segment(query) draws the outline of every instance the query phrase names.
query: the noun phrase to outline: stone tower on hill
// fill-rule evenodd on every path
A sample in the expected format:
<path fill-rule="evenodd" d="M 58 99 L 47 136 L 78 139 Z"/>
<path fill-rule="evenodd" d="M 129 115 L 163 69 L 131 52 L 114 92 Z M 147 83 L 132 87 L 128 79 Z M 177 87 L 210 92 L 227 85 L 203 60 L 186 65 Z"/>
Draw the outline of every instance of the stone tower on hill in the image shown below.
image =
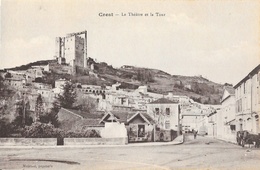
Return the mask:
<path fill-rule="evenodd" d="M 82 69 L 87 68 L 87 31 L 81 31 L 83 32 L 73 33 L 67 34 L 66 37 L 56 37 L 55 46 L 55 57 L 57 60 L 59 64 L 64 64 L 66 63 L 73 67 Z"/>

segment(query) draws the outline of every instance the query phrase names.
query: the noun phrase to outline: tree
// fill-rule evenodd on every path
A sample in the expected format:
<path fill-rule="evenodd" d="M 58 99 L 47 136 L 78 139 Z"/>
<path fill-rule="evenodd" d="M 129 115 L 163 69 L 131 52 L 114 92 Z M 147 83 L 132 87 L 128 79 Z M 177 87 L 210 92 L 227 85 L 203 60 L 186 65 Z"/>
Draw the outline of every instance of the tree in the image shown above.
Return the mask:
<path fill-rule="evenodd" d="M 182 81 L 179 81 L 179 84 L 177 81 L 174 85 L 174 88 L 184 89 L 184 85 L 183 85 Z"/>
<path fill-rule="evenodd" d="M 39 83 L 43 83 L 43 79 L 41 77 L 37 77 L 37 79 L 36 77 L 34 81 Z"/>
<path fill-rule="evenodd" d="M 50 111 L 50 112 L 45 113 L 41 115 L 40 114 L 39 121 L 39 122 L 44 123 L 52 123 L 50 124 L 54 125 L 54 127 L 58 127 L 59 125 L 58 117 L 58 113 L 60 109 L 60 106 L 58 101 L 56 99 L 53 103 L 53 105 Z"/>
<path fill-rule="evenodd" d="M 200 94 L 202 94 L 202 91 L 199 85 L 199 83 L 195 82 L 193 88 L 192 89 L 195 93 Z"/>
<path fill-rule="evenodd" d="M 88 97 L 78 96 L 77 101 L 78 106 L 76 108 L 80 110 L 85 112 L 90 113 L 96 110 L 97 104 L 96 100 L 94 98 Z"/>
<path fill-rule="evenodd" d="M 43 106 L 43 102 L 41 94 L 39 94 L 36 100 L 35 109 L 36 120 L 38 121 L 41 115 L 43 115 L 44 110 Z"/>
<path fill-rule="evenodd" d="M 5 78 L 11 78 L 12 76 L 10 72 L 7 72 L 5 76 Z"/>
<path fill-rule="evenodd" d="M 194 101 L 200 103 L 202 103 L 202 98 L 200 97 L 197 98 L 192 96 L 190 98 Z"/>
<path fill-rule="evenodd" d="M 4 80 L 2 76 L 0 74 L 0 92 L 4 91 L 4 86 L 5 88 L 4 84 Z"/>
<path fill-rule="evenodd" d="M 0 133 L 0 137 L 7 137 L 11 134 L 12 130 L 12 127 L 9 121 L 4 117 L 0 117 L 0 130 L 1 128 Z"/>
<path fill-rule="evenodd" d="M 63 91 L 62 95 L 58 95 L 58 100 L 60 104 L 60 107 L 68 108 L 69 109 L 73 107 L 73 105 L 76 100 L 77 95 L 76 94 L 75 88 L 73 84 L 69 82 L 67 82 L 64 87 L 63 90 Z"/>
<path fill-rule="evenodd" d="M 11 94 L 9 95 L 5 93 L 8 90 L 6 86 L 4 86 L 2 90 L 4 91 L 0 91 L 0 96 L 2 99 L 0 100 L 4 101 L 1 103 L 0 101 L 0 137 L 9 137 L 13 131 L 13 127 L 14 127 L 12 123 L 16 116 L 17 116 L 16 111 L 17 111 L 16 106 L 18 93 L 19 92 L 15 93 L 11 90 L 14 94 Z M 0 77 L 1 79 L 1 75 Z"/>
<path fill-rule="evenodd" d="M 154 80 L 154 78 L 152 74 L 149 70 L 138 70 L 137 73 L 137 80 L 147 84 L 149 82 L 153 82 Z"/>
<path fill-rule="evenodd" d="M 31 117 L 29 112 L 30 106 L 29 100 L 24 97 L 16 103 L 16 115 L 17 115 L 13 121 L 12 123 L 13 123 L 16 128 L 24 127 L 26 125 L 30 126 L 31 125 L 33 121 L 32 117 Z"/>
<path fill-rule="evenodd" d="M 39 122 L 35 122 L 30 126 L 26 126 L 24 131 L 23 134 L 24 137 L 37 138 L 44 138 L 63 137 L 65 132 L 60 129 L 54 127 L 53 125 Z"/>
<path fill-rule="evenodd" d="M 76 100 L 77 95 L 76 94 L 75 88 L 73 84 L 69 82 L 68 82 L 64 85 L 63 89 L 63 93 L 58 95 L 58 97 L 54 100 L 53 105 L 50 111 L 41 115 L 40 114 L 39 121 L 42 123 L 50 123 L 56 127 L 60 126 L 59 125 L 58 117 L 58 113 L 61 107 L 67 108 L 69 109 L 73 108 L 73 106 Z"/>

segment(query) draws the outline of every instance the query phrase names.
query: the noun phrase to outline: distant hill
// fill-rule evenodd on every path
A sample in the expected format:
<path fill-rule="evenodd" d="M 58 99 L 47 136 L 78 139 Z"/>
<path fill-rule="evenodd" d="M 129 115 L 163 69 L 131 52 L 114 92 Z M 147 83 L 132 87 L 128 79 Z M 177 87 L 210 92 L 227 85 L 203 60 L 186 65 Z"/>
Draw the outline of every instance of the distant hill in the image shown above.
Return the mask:
<path fill-rule="evenodd" d="M 15 71 L 20 70 L 26 70 L 32 67 L 33 66 L 46 65 L 50 63 L 56 62 L 56 60 L 43 60 L 34 62 L 28 64 L 15 67 L 11 68 L 7 68 L 4 70 L 11 70 Z"/>
<path fill-rule="evenodd" d="M 223 93 L 223 85 L 213 82 L 201 76 L 190 76 L 172 75 L 161 70 L 155 69 L 136 67 L 132 66 L 128 67 L 123 67 L 116 69 L 111 66 L 107 66 L 105 67 L 103 63 L 102 66 L 97 65 L 98 69 L 97 70 L 99 76 L 106 80 L 124 83 L 124 87 L 125 86 L 129 85 L 129 88 L 133 87 L 136 88 L 141 85 L 147 85 L 149 91 L 163 94 L 167 94 L 170 92 L 176 95 L 185 95 L 190 97 L 194 100 L 201 103 L 208 104 L 219 104 L 221 97 Z"/>
<path fill-rule="evenodd" d="M 173 93 L 175 95 L 183 95 L 191 97 L 195 101 L 205 104 L 219 104 L 221 97 L 223 93 L 223 85 L 213 82 L 201 76 L 190 76 L 172 75 L 161 70 L 155 69 L 146 68 L 130 66 L 124 66 L 120 68 L 113 68 L 113 66 L 108 64 L 104 62 L 95 63 L 95 67 L 94 74 L 88 74 L 74 75 L 62 74 L 58 71 L 52 70 L 52 73 L 45 73 L 46 75 L 43 81 L 46 83 L 53 84 L 56 79 L 63 78 L 69 79 L 75 82 L 86 84 L 98 85 L 102 86 L 111 85 L 117 82 L 121 83 L 121 88 L 135 89 L 142 85 L 148 85 L 148 91 L 163 94 Z M 55 60 L 46 60 L 42 61 L 39 61 L 20 66 L 19 67 L 9 68 L 9 70 L 25 70 L 33 66 L 40 65 L 44 65 L 55 62 Z"/>

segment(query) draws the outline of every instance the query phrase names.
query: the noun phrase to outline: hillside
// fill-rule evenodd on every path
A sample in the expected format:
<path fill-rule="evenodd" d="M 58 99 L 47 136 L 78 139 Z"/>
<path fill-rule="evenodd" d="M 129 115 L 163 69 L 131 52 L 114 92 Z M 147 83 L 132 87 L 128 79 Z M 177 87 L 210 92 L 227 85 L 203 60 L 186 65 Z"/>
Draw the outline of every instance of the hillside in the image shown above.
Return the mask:
<path fill-rule="evenodd" d="M 223 93 L 223 85 L 213 82 L 201 76 L 192 76 L 170 75 L 170 74 L 160 70 L 130 66 L 124 66 L 120 68 L 114 68 L 106 63 L 102 62 L 100 63 L 95 63 L 95 67 L 94 74 L 88 74 L 74 75 L 64 74 L 60 73 L 60 67 L 58 71 L 58 69 L 53 68 L 51 73 L 45 73 L 45 78 L 44 76 L 43 82 L 51 84 L 54 84 L 54 81 L 60 78 L 64 78 L 72 80 L 74 82 L 85 84 L 99 85 L 102 86 L 111 85 L 117 82 L 121 83 L 121 88 L 135 89 L 142 85 L 148 85 L 148 91 L 163 94 L 167 94 L 170 92 L 175 95 L 185 95 L 190 97 L 194 100 L 201 103 L 208 104 L 219 104 L 221 97 Z M 39 61 L 18 67 L 10 68 L 10 70 L 24 70 L 29 68 L 35 65 L 41 65 L 55 62 L 52 60 L 46 60 L 44 61 Z"/>
<path fill-rule="evenodd" d="M 122 67 L 117 69 L 107 66 L 105 70 L 103 65 L 102 69 L 98 69 L 97 72 L 99 76 L 106 80 L 123 83 L 123 87 L 128 85 L 130 86 L 125 88 L 136 88 L 141 85 L 147 85 L 149 91 L 163 94 L 167 94 L 170 92 L 176 95 L 185 95 L 190 97 L 196 101 L 206 104 L 219 104 L 219 102 L 223 93 L 223 85 L 213 82 L 201 76 L 192 76 L 170 75 L 170 74 L 160 70 L 154 69 L 135 67 L 132 66 L 129 68 Z M 100 68 L 99 65 L 96 67 Z"/>

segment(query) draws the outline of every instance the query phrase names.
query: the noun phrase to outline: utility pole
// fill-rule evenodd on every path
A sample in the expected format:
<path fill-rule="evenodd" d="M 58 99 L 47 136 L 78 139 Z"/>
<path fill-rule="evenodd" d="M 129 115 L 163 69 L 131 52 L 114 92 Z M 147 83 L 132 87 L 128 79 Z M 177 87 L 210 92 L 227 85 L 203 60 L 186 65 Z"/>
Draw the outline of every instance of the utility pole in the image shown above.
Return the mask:
<path fill-rule="evenodd" d="M 23 106 L 23 116 L 22 123 L 25 127 L 25 97 L 23 93 L 22 108 Z"/>

